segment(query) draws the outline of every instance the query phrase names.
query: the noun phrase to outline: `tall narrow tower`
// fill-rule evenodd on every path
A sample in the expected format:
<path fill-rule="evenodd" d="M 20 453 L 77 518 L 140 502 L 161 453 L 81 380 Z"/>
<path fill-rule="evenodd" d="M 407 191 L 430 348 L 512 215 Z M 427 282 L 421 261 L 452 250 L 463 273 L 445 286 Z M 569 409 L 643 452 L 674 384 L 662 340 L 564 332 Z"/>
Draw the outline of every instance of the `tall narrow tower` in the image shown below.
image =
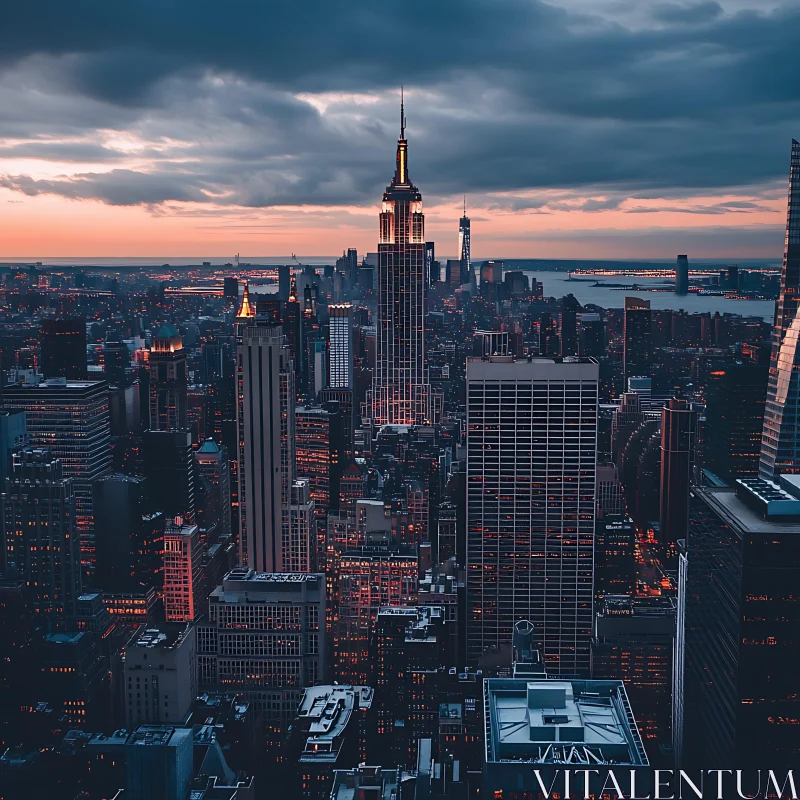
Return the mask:
<path fill-rule="evenodd" d="M 404 110 L 401 100 L 401 123 L 396 156 L 396 172 L 384 193 L 381 213 L 377 279 L 378 289 L 377 365 L 372 394 L 372 412 L 377 424 L 422 424 L 429 418 L 429 390 L 424 345 L 425 297 L 425 243 L 421 193 L 409 180 Z"/>
<path fill-rule="evenodd" d="M 470 219 L 466 213 L 466 197 L 464 203 L 464 211 L 459 223 L 459 256 L 461 268 L 461 285 L 467 284 L 471 282 L 472 272 L 470 252 Z"/>
<path fill-rule="evenodd" d="M 780 292 L 776 307 L 759 470 L 762 477 L 770 479 L 781 473 L 797 473 L 800 469 L 800 387 L 797 382 L 800 366 L 800 317 L 797 312 L 800 301 L 800 143 L 792 139 L 785 250 L 782 268 Z"/>

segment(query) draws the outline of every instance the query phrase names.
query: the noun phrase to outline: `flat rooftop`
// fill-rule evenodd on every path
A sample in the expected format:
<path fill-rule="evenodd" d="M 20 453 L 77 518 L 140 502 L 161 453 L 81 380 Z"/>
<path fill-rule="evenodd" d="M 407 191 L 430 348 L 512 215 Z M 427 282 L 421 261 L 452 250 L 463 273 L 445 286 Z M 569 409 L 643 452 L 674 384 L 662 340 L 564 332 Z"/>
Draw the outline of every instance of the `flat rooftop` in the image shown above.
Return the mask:
<path fill-rule="evenodd" d="M 142 628 L 133 641 L 128 647 L 153 649 L 160 648 L 171 648 L 177 646 L 183 639 L 188 629 L 187 623 L 178 622 L 170 623 L 164 622 Z"/>
<path fill-rule="evenodd" d="M 336 763 L 342 744 L 342 738 L 353 716 L 359 709 L 371 707 L 375 691 L 367 686 L 330 685 L 310 687 L 305 690 L 298 712 L 298 717 L 309 720 L 308 734 L 300 762 L 325 762 Z"/>
<path fill-rule="evenodd" d="M 487 679 L 484 688 L 486 739 L 486 763 L 521 762 L 537 764 L 604 764 L 646 766 L 648 761 L 621 681 L 585 681 L 529 680 L 513 679 Z"/>
<path fill-rule="evenodd" d="M 736 490 L 731 488 L 694 487 L 692 491 L 694 495 L 704 501 L 719 515 L 721 519 L 736 530 L 748 534 L 789 534 L 800 535 L 800 528 L 796 522 L 780 521 L 773 518 L 766 519 L 738 496 Z"/>

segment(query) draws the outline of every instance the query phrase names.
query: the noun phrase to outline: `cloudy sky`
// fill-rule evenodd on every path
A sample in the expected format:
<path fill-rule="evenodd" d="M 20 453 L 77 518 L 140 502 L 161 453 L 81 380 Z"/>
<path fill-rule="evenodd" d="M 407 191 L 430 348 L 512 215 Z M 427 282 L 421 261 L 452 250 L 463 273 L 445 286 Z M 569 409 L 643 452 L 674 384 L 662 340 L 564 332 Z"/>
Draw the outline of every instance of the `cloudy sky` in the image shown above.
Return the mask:
<path fill-rule="evenodd" d="M 467 194 L 476 256 L 670 258 L 679 252 L 708 257 L 781 257 L 790 140 L 800 136 L 800 4 L 778 0 L 347 0 L 122 0 L 42 0 L 5 4 L 0 23 L 0 257 L 133 256 L 329 255 L 355 245 L 361 253 L 375 248 L 379 195 L 392 174 L 399 123 L 399 83 L 405 85 L 410 174 L 423 193 L 428 235 L 442 255 L 455 254 L 462 195 Z"/>

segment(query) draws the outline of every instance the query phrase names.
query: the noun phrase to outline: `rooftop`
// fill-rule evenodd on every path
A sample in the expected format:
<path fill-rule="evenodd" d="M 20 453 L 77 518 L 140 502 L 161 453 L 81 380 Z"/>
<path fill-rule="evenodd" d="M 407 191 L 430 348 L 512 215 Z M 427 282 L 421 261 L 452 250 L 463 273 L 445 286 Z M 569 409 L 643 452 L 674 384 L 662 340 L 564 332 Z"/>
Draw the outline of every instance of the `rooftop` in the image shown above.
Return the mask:
<path fill-rule="evenodd" d="M 371 687 L 361 686 L 334 685 L 309 687 L 305 691 L 297 715 L 299 719 L 309 720 L 308 733 L 303 752 L 300 758 L 301 762 L 317 762 L 324 761 L 333 763 L 337 760 L 342 743 L 342 739 L 354 714 L 358 709 L 371 707 L 375 691 Z"/>
<path fill-rule="evenodd" d="M 139 647 L 151 649 L 160 648 L 170 648 L 178 646 L 183 640 L 189 628 L 189 624 L 177 622 L 171 623 L 164 622 L 155 626 L 151 626 L 141 629 L 129 647 Z"/>
<path fill-rule="evenodd" d="M 796 522 L 783 521 L 773 518 L 765 518 L 764 514 L 756 510 L 759 506 L 758 496 L 748 493 L 753 499 L 752 503 L 746 503 L 734 488 L 693 487 L 692 491 L 694 495 L 702 499 L 716 512 L 723 521 L 738 531 L 747 534 L 798 534 L 799 530 Z"/>
<path fill-rule="evenodd" d="M 486 763 L 521 762 L 536 764 L 597 764 L 646 766 L 648 761 L 621 681 L 535 681 L 496 678 L 487 680 L 484 686 Z"/>

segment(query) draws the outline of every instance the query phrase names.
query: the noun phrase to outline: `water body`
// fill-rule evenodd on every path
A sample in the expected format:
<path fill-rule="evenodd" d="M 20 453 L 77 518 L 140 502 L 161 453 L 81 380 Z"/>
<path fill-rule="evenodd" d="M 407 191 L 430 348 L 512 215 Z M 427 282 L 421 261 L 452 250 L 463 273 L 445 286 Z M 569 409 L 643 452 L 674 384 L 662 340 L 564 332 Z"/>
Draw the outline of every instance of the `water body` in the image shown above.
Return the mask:
<path fill-rule="evenodd" d="M 627 277 L 617 276 L 604 278 L 593 276 L 580 276 L 580 280 L 568 280 L 568 273 L 557 271 L 542 271 L 523 269 L 525 273 L 536 278 L 543 286 L 544 296 L 559 298 L 571 293 L 582 304 L 592 303 L 607 308 L 623 308 L 625 296 L 636 296 L 650 301 L 652 309 L 665 310 L 684 310 L 690 313 L 710 312 L 729 313 L 745 316 L 758 316 L 771 323 L 774 318 L 775 300 L 734 300 L 719 296 L 700 296 L 693 294 L 678 296 L 672 291 L 639 291 L 628 289 L 611 288 L 613 284 L 627 286 L 633 284 L 643 287 L 664 285 L 664 278 Z"/>

